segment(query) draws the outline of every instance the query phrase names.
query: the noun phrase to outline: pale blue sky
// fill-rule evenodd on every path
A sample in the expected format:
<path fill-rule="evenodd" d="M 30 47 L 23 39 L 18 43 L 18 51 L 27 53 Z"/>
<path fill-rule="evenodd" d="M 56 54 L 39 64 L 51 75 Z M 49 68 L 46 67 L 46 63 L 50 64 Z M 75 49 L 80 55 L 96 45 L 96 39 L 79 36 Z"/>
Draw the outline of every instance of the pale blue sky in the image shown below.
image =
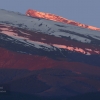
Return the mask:
<path fill-rule="evenodd" d="M 40 11 L 47 12 L 59 15 L 68 19 L 72 20 L 86 24 L 98 27 L 100 27 L 100 0 L 0 0 L 0 9 L 4 9 L 13 11 L 18 12 L 20 12 L 24 14 L 26 11 L 26 10 L 30 8 L 36 10 Z"/>

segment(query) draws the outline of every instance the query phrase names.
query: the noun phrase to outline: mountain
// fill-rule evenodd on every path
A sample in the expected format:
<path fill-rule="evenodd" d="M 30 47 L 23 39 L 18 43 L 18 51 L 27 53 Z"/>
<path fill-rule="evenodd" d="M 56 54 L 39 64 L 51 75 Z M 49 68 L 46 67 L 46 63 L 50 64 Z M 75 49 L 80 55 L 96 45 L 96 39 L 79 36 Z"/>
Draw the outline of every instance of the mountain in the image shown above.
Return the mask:
<path fill-rule="evenodd" d="M 99 92 L 100 90 L 100 33 L 99 28 L 92 27 L 72 21 L 62 18 L 62 17 L 51 14 L 39 12 L 32 10 L 28 10 L 25 15 L 20 13 L 12 12 L 13 11 L 0 10 L 0 81 L 0 87 L 7 85 L 8 86 L 5 86 L 10 88 L 5 88 L 5 90 L 9 91 L 13 94 L 17 93 L 22 95 L 23 94 L 28 94 L 25 96 L 29 96 L 35 95 L 44 98 L 55 99 L 53 98 L 60 99 L 64 99 L 68 97 L 81 95 L 87 93 L 95 92 Z"/>

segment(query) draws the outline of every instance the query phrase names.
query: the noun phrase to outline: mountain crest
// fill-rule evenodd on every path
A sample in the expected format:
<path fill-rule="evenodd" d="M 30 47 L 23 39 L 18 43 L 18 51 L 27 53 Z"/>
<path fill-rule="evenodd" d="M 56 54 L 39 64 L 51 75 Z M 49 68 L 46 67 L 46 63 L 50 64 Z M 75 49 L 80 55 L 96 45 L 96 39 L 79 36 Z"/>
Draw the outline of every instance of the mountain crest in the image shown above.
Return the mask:
<path fill-rule="evenodd" d="M 28 16 L 35 17 L 42 18 L 55 21 L 69 24 L 77 26 L 84 28 L 90 29 L 93 30 L 100 31 L 100 28 L 95 27 L 93 26 L 82 24 L 78 22 L 72 21 L 74 20 L 69 20 L 65 18 L 61 17 L 60 16 L 48 13 L 40 12 L 35 10 L 29 9 L 28 11 L 27 9 L 26 15 Z"/>

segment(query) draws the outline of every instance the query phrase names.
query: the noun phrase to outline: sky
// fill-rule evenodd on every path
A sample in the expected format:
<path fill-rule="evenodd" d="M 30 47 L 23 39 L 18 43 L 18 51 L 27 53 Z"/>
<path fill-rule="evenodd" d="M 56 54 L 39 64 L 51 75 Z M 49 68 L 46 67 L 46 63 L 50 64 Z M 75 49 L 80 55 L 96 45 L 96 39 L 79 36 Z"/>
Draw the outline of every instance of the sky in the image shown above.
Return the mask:
<path fill-rule="evenodd" d="M 25 13 L 28 9 L 32 9 L 44 12 L 46 12 L 58 15 L 71 20 L 85 24 L 98 27 L 100 28 L 100 0 L 0 0 L 0 9 L 2 9 L 18 12 L 25 14 Z"/>

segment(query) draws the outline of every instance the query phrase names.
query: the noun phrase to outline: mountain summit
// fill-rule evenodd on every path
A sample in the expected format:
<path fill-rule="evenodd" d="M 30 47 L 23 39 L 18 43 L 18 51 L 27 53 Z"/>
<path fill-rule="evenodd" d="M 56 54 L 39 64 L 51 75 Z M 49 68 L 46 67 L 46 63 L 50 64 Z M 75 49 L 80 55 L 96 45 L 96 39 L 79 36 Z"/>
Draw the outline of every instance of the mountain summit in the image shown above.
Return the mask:
<path fill-rule="evenodd" d="M 44 100 L 60 100 L 65 99 L 69 97 L 83 94 L 93 92 L 100 92 L 100 31 L 94 30 L 89 29 L 89 26 L 85 26 L 85 25 L 74 22 L 55 15 L 29 10 L 27 11 L 26 15 L 10 11 L 0 10 L 0 87 L 2 87 L 1 83 L 2 84 L 8 84 L 10 88 L 11 95 L 6 96 L 5 94 L 3 97 L 4 99 L 0 98 L 2 100 L 12 100 L 12 95 L 15 100 L 43 100 L 41 99 L 31 99 L 30 97 L 35 95 L 39 97 L 44 97 Z M 80 98 L 76 100 L 81 100 Z M 73 100 L 75 99 L 70 99 Z"/>
<path fill-rule="evenodd" d="M 87 25 L 77 22 L 73 21 L 74 20 L 69 20 L 67 19 L 54 14 L 47 13 L 41 12 L 35 10 L 29 9 L 28 11 L 27 9 L 26 15 L 29 16 L 35 17 L 42 18 L 55 21 L 69 24 L 74 25 L 85 28 L 89 28 L 88 29 L 100 31 L 100 28 L 98 28 L 93 26 Z"/>

